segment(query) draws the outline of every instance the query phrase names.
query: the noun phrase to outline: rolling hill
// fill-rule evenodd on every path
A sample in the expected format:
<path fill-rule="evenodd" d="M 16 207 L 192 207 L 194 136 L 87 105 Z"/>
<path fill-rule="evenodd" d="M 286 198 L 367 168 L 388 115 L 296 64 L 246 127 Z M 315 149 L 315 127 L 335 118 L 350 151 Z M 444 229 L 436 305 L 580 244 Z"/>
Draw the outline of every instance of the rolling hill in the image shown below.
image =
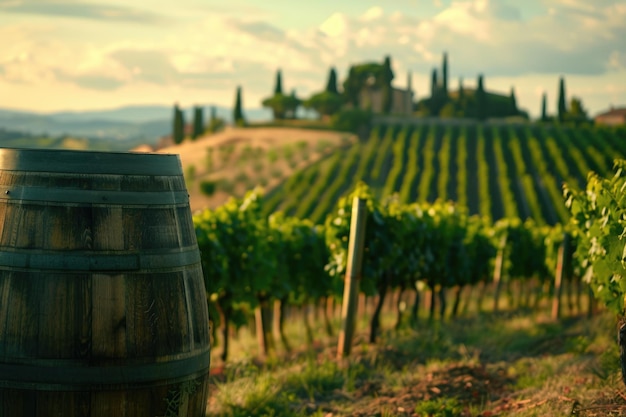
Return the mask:
<path fill-rule="evenodd" d="M 482 124 L 453 124 L 431 120 L 427 123 L 413 125 L 377 124 L 365 140 L 337 132 L 287 128 L 236 128 L 158 151 L 181 154 L 193 211 L 222 204 L 230 196 L 239 196 L 258 185 L 266 189 L 265 214 L 280 210 L 290 215 L 321 222 L 342 196 L 351 191 L 359 180 L 365 181 L 382 198 L 396 194 L 402 202 L 432 202 L 438 199 L 450 200 L 467 207 L 471 214 L 479 214 L 495 220 L 505 217 L 531 218 L 540 224 L 553 224 L 567 220 L 568 216 L 562 193 L 562 183 L 578 188 L 584 186 L 589 171 L 604 175 L 610 172 L 615 158 L 626 158 L 626 128 L 588 127 L 577 128 L 555 125 L 490 123 Z M 210 197 L 201 191 L 203 181 L 211 183 L 212 191 Z"/>
<path fill-rule="evenodd" d="M 414 126 L 379 125 L 374 128 L 367 140 L 336 151 L 331 157 L 313 164 L 298 172 L 269 192 L 265 211 L 283 210 L 290 215 L 309 218 L 316 222 L 321 222 L 340 197 L 353 188 L 359 179 L 368 183 L 381 198 L 396 193 L 402 202 L 432 202 L 438 199 L 451 200 L 468 207 L 470 213 L 487 216 L 494 220 L 511 216 L 532 218 L 540 224 L 553 224 L 567 220 L 567 214 L 562 195 L 562 186 L 564 182 L 573 187 L 582 187 L 590 170 L 604 175 L 610 171 L 614 159 L 626 157 L 626 129 L 591 127 L 581 128 L 541 125 L 513 125 L 491 124 L 456 126 L 436 122 Z"/>
<path fill-rule="evenodd" d="M 356 144 L 356 137 L 347 133 L 295 128 L 264 128 L 230 128 L 218 133 L 201 137 L 193 141 L 187 140 L 181 144 L 160 149 L 159 153 L 179 154 L 183 168 L 190 197 L 190 204 L 192 211 L 215 207 L 226 202 L 230 196 L 243 196 L 246 191 L 258 186 L 270 190 L 293 176 L 297 179 L 297 172 L 324 159 L 346 147 Z M 212 184 L 214 191 L 209 195 L 202 191 L 203 184 Z"/>

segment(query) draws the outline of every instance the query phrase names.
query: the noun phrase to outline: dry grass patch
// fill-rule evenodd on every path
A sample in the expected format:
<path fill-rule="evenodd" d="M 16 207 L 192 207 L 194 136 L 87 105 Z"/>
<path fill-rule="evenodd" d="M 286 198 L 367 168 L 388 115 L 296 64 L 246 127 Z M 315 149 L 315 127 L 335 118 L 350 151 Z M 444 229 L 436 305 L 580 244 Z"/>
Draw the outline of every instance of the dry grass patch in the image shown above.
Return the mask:
<path fill-rule="evenodd" d="M 357 142 L 356 136 L 340 132 L 301 129 L 297 128 L 232 128 L 215 134 L 201 137 L 192 142 L 186 141 L 180 145 L 161 149 L 159 153 L 179 154 L 184 172 L 189 176 L 188 166 L 194 166 L 193 178 L 187 178 L 191 210 L 196 211 L 205 208 L 213 208 L 222 204 L 231 196 L 241 197 L 249 190 L 258 185 L 268 190 L 276 186 L 287 178 L 295 171 L 303 168 L 321 159 L 334 149 Z M 216 184 L 215 192 L 211 195 L 204 194 L 199 185 L 204 181 L 210 181 Z"/>

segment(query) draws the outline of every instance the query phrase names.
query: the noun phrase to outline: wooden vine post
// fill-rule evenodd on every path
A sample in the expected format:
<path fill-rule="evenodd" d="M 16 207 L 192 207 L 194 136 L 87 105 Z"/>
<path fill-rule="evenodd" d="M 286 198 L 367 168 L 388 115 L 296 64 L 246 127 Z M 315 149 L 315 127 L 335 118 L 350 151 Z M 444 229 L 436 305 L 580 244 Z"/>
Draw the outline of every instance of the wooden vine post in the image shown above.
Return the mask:
<path fill-rule="evenodd" d="M 564 276 L 569 272 L 570 254 L 570 236 L 566 232 L 563 236 L 563 240 L 559 248 L 557 256 L 557 261 L 555 275 L 554 291 L 553 295 L 551 316 L 552 320 L 559 320 L 561 313 L 561 304 L 563 280 L 571 278 Z"/>
<path fill-rule="evenodd" d="M 338 359 L 350 355 L 351 344 L 355 326 L 355 321 L 358 303 L 359 283 L 361 277 L 364 241 L 367 215 L 366 200 L 362 199 L 358 197 L 354 197 L 352 208 L 347 264 L 342 307 L 342 318 L 338 346 Z"/>

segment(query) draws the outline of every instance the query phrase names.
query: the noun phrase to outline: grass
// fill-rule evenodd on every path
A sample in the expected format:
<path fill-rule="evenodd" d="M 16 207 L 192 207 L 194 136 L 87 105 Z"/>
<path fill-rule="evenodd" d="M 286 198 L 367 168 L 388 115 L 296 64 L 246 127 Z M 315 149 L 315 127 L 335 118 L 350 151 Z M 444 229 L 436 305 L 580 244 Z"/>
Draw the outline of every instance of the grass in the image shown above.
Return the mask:
<path fill-rule="evenodd" d="M 234 342 L 231 364 L 214 368 L 208 411 L 215 416 L 481 416 L 584 416 L 615 415 L 626 410 L 626 397 L 619 373 L 618 351 L 615 339 L 615 318 L 604 312 L 591 318 L 571 316 L 558 321 L 549 320 L 548 308 L 537 312 L 509 310 L 502 313 L 471 313 L 459 319 L 430 322 L 423 319 L 416 328 L 404 327 L 397 331 L 384 330 L 377 345 L 365 344 L 366 319 L 361 318 L 352 353 L 348 359 L 336 360 L 336 337 L 328 337 L 323 332 L 321 323 L 316 323 L 314 345 L 291 353 L 281 352 L 264 361 L 257 359 L 253 335 L 243 328 Z M 292 345 L 306 345 L 299 314 L 295 312 L 285 325 Z M 383 329 L 391 328 L 394 319 L 388 311 L 383 318 Z"/>

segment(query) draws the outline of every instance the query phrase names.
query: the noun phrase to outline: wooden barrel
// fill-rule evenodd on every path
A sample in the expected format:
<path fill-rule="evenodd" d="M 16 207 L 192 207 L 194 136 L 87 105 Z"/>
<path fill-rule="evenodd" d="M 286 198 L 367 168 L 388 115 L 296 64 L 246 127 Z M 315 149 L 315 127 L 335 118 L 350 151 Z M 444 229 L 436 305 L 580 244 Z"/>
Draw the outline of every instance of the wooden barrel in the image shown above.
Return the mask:
<path fill-rule="evenodd" d="M 201 264 L 179 157 L 170 155 L 47 150 L 0 149 L 0 417 L 110 417 L 205 416 L 210 356 L 208 316 Z"/>

